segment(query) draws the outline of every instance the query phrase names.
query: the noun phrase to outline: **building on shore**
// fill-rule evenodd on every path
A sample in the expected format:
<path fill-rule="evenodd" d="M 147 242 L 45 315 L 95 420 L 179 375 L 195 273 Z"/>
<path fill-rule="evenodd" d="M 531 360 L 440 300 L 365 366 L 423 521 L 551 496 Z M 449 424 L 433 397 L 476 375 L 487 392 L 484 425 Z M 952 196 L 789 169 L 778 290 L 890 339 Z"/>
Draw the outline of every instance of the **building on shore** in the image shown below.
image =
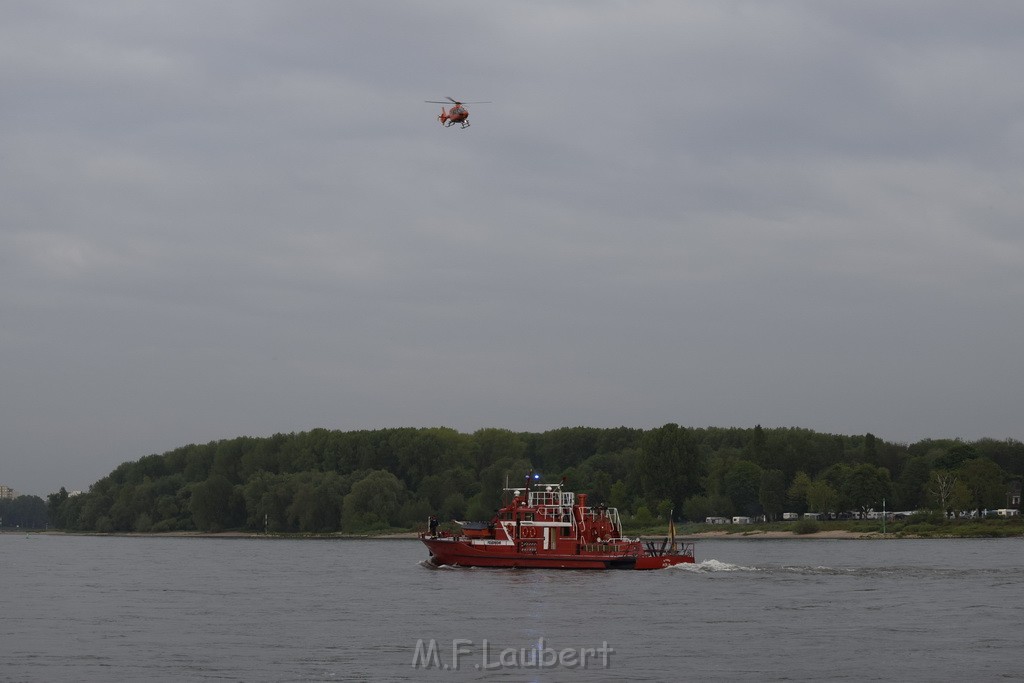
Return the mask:
<path fill-rule="evenodd" d="M 1022 484 L 1020 480 L 1015 480 L 1010 482 L 1006 495 L 1007 499 L 1007 508 L 1016 508 L 1020 511 L 1021 505 Z"/>
<path fill-rule="evenodd" d="M 10 487 L 5 485 L 0 485 L 0 500 L 14 500 L 18 495 L 16 491 Z"/>

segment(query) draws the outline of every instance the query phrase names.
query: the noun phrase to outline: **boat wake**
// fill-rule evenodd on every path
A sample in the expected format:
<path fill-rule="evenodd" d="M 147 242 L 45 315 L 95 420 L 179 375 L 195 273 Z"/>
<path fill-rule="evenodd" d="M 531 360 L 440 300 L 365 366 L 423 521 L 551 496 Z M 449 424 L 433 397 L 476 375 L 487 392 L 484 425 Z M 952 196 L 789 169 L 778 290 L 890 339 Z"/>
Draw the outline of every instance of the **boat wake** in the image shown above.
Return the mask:
<path fill-rule="evenodd" d="M 754 567 L 726 563 L 714 559 L 710 559 L 697 563 L 683 563 L 671 566 L 671 569 L 700 573 L 737 572 L 755 572 L 760 570 Z"/>
<path fill-rule="evenodd" d="M 440 565 L 436 564 L 429 558 L 417 562 L 418 565 L 424 568 L 432 570 L 445 570 L 449 571 L 473 569 L 473 567 L 465 567 L 457 565 Z"/>

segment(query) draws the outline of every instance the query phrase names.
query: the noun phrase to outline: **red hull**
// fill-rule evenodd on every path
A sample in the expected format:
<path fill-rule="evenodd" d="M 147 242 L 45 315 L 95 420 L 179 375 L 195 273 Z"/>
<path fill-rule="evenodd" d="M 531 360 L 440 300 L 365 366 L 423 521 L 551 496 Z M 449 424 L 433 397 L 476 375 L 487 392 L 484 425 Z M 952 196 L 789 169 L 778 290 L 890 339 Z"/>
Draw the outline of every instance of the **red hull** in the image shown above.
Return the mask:
<path fill-rule="evenodd" d="M 644 556 L 638 558 L 634 569 L 647 570 L 661 569 L 680 564 L 691 564 L 695 562 L 693 555 Z"/>
<path fill-rule="evenodd" d="M 648 555 L 641 550 L 635 557 L 632 553 L 638 549 L 630 547 L 630 552 L 606 553 L 569 554 L 554 552 L 519 552 L 513 546 L 475 545 L 468 541 L 451 538 L 433 538 L 424 534 L 421 538 L 430 551 L 430 562 L 436 565 L 501 568 L 593 569 L 634 569 L 649 570 L 665 568 L 673 565 L 694 562 L 693 554 L 680 554 Z"/>
<path fill-rule="evenodd" d="M 438 532 L 438 520 L 431 516 L 428 532 L 419 536 L 430 551 L 430 562 L 435 565 L 452 565 L 477 567 L 576 569 L 632 569 L 653 570 L 694 561 L 693 543 L 683 543 L 679 551 L 671 521 L 670 534 L 660 545 L 624 537 L 617 510 L 603 505 L 588 507 L 586 495 L 564 491 L 561 484 L 537 484 L 531 472 L 522 488 L 505 489 L 512 497 L 489 522 L 458 522 L 460 532 Z"/>

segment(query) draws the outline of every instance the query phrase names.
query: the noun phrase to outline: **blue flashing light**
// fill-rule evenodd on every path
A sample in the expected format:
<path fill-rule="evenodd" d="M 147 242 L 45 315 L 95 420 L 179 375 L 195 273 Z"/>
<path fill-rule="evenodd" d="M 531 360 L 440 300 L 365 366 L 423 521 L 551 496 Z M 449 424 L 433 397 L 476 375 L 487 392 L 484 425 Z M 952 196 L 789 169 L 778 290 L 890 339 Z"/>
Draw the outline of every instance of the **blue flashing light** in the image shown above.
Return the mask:
<path fill-rule="evenodd" d="M 539 474 L 534 474 L 534 478 L 535 480 L 539 480 L 541 475 Z"/>

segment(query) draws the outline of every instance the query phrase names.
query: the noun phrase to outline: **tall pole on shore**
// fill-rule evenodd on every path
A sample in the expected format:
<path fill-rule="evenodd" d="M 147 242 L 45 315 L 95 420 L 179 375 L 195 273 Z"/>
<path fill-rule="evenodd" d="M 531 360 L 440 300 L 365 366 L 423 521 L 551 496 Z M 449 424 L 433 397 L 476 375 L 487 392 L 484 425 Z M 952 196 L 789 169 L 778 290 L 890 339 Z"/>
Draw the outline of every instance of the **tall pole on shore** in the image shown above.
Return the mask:
<path fill-rule="evenodd" d="M 886 531 L 886 502 L 883 496 L 883 505 L 882 532 L 884 537 Z"/>

